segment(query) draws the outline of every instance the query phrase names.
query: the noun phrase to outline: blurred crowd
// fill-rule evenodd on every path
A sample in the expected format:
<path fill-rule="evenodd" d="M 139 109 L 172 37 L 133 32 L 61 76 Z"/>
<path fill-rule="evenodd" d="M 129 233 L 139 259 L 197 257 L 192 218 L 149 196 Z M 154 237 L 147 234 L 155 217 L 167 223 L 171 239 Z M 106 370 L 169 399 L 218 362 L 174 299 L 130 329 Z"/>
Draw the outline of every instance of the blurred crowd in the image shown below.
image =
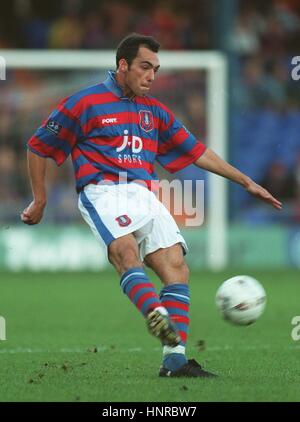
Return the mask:
<path fill-rule="evenodd" d="M 132 31 L 148 34 L 154 34 L 166 49 L 184 49 L 207 48 L 209 41 L 210 20 L 208 14 L 211 9 L 208 0 L 199 1 L 195 0 L 159 0 L 145 1 L 131 0 L 126 1 L 118 0 L 105 1 L 97 0 L 53 0 L 46 2 L 30 0 L 13 0 L 14 25 L 7 25 L 7 30 L 2 30 L 0 34 L 0 47 L 18 48 L 97 49 L 114 49 L 124 35 Z M 5 28 L 4 21 L 1 29 Z"/>
<path fill-rule="evenodd" d="M 283 213 L 279 216 L 260 208 L 237 188 L 233 188 L 231 216 L 236 220 L 261 221 L 300 222 L 300 95 L 300 82 L 292 79 L 292 57 L 300 55 L 300 2 L 296 0 L 239 0 L 236 19 L 224 48 L 231 58 L 233 64 L 232 85 L 230 154 L 234 164 L 262 183 L 287 204 Z M 218 48 L 214 23 L 219 21 L 215 15 L 223 12 L 217 6 L 217 2 L 193 0 L 127 1 L 113 0 L 106 2 L 99 0 L 54 0 L 42 2 L 35 0 L 16 0 L 2 4 L 0 19 L 0 48 L 54 49 L 114 49 L 122 37 L 133 31 L 153 35 L 159 40 L 164 49 L 183 50 L 191 49 L 204 50 Z M 7 82 L 1 82 L 0 109 L 0 221 L 17 222 L 19 212 L 31 197 L 27 179 L 25 145 L 28 139 L 61 97 L 103 79 L 105 75 L 100 72 L 37 72 L 20 70 L 8 72 Z M 192 132 L 205 141 L 206 129 L 205 72 L 190 71 L 160 74 L 154 86 L 153 94 L 167 104 Z M 71 162 L 57 170 L 49 165 L 48 189 L 50 197 L 47 213 L 50 221 L 73 221 L 78 217 L 75 206 L 76 196 L 74 189 Z M 186 172 L 182 172 L 179 177 L 204 178 L 203 173 L 191 166 Z"/>
<path fill-rule="evenodd" d="M 296 0 L 274 0 L 270 2 L 266 2 L 242 1 L 235 28 L 230 39 L 231 48 L 237 58 L 237 67 L 236 71 L 240 78 L 235 88 L 233 98 L 235 103 L 239 108 L 254 109 L 260 107 L 271 107 L 279 111 L 283 111 L 300 106 L 299 87 L 290 76 L 293 68 L 292 58 L 299 55 L 300 23 L 300 2 Z"/>
<path fill-rule="evenodd" d="M 232 87 L 232 144 L 230 148 L 234 164 L 239 166 L 283 201 L 284 207 L 280 214 L 264 207 L 259 207 L 255 201 L 234 187 L 233 208 L 240 210 L 236 213 L 237 219 L 256 223 L 275 222 L 295 224 L 300 222 L 300 83 L 292 78 L 293 65 L 292 58 L 300 55 L 300 2 L 296 0 L 273 0 L 264 2 L 252 1 L 240 1 L 235 27 L 230 38 L 230 48 L 233 54 L 235 64 L 233 70 L 235 81 Z"/>

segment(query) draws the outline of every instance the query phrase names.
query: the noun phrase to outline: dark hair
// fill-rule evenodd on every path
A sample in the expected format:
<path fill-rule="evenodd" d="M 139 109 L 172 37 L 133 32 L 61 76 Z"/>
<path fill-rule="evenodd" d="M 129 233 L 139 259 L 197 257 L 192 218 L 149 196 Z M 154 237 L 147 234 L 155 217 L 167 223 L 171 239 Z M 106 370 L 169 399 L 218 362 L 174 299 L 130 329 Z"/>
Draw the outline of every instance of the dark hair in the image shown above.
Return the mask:
<path fill-rule="evenodd" d="M 140 46 L 143 46 L 156 53 L 159 51 L 160 45 L 155 39 L 155 38 L 151 36 L 147 36 L 135 33 L 132 33 L 124 38 L 119 44 L 117 48 L 116 57 L 116 63 L 117 69 L 119 66 L 119 60 L 123 58 L 126 60 L 129 66 L 133 63 L 132 62 L 137 55 Z"/>

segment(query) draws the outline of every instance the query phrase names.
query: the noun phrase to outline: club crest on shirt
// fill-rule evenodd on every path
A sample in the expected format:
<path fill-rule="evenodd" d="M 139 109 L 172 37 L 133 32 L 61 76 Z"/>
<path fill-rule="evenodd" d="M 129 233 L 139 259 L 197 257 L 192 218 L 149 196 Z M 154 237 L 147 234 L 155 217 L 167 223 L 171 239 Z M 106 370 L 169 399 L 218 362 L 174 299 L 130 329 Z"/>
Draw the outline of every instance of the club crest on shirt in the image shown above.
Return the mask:
<path fill-rule="evenodd" d="M 154 128 L 154 124 L 152 112 L 148 110 L 140 110 L 139 113 L 139 124 L 142 129 L 146 132 L 150 132 Z"/>
<path fill-rule="evenodd" d="M 132 220 L 126 215 L 122 215 L 118 217 L 117 216 L 116 220 L 122 228 L 123 227 L 127 227 L 130 223 L 131 225 Z"/>

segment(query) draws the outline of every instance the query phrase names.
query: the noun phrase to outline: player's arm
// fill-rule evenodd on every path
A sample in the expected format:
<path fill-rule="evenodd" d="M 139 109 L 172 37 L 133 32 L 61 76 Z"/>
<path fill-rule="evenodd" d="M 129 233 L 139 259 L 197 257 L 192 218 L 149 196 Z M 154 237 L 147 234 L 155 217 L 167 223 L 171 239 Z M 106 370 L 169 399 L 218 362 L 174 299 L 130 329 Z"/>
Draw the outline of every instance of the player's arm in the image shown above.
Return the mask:
<path fill-rule="evenodd" d="M 27 143 L 28 149 L 27 155 L 29 176 L 33 196 L 33 200 L 29 205 L 21 214 L 21 220 L 26 224 L 32 225 L 40 222 L 43 216 L 43 212 L 46 205 L 46 192 L 45 183 L 47 158 L 53 159 L 58 166 L 62 165 L 70 154 L 75 145 L 83 138 L 83 134 L 80 122 L 81 107 L 79 101 L 76 102 L 78 115 L 74 115 L 69 109 L 75 104 L 72 96 L 62 100 L 51 114 L 48 119 L 44 121 Z"/>
<path fill-rule="evenodd" d="M 46 195 L 45 180 L 46 172 L 46 158 L 40 156 L 28 150 L 27 154 L 28 168 L 29 177 L 33 196 L 33 201 L 29 205 L 21 214 L 21 220 L 26 224 L 31 225 L 38 224 L 41 220 L 43 216 L 44 209 L 46 205 L 47 200 Z"/>
<path fill-rule="evenodd" d="M 282 203 L 275 198 L 265 189 L 261 186 L 254 182 L 251 178 L 247 176 L 237 169 L 225 161 L 221 158 L 214 152 L 210 149 L 208 147 L 205 151 L 194 163 L 199 167 L 224 177 L 234 182 L 239 184 L 245 188 L 248 192 L 254 196 L 278 209 L 282 209 Z"/>

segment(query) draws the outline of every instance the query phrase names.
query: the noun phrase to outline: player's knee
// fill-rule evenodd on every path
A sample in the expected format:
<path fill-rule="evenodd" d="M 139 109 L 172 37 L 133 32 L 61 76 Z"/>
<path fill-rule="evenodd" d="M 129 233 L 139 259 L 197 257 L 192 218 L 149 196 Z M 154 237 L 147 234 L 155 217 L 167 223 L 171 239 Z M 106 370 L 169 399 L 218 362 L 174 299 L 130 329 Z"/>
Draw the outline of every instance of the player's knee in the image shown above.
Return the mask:
<path fill-rule="evenodd" d="M 189 269 L 183 258 L 182 259 L 174 260 L 167 265 L 166 264 L 165 270 L 163 276 L 163 281 L 167 284 L 175 284 L 179 283 L 188 284 L 189 280 L 189 276 L 190 274 Z"/>
<path fill-rule="evenodd" d="M 187 284 L 189 280 L 190 273 L 189 268 L 185 262 L 186 261 L 183 261 L 174 268 L 176 272 L 177 273 L 178 273 L 180 281 Z"/>
<path fill-rule="evenodd" d="M 188 283 L 189 277 L 189 269 L 185 261 L 184 257 L 182 253 L 174 255 L 173 254 L 172 258 L 169 263 L 170 266 L 170 270 L 172 273 L 177 275 L 179 280 L 183 283 Z"/>
<path fill-rule="evenodd" d="M 188 267 L 186 263 L 184 263 L 184 269 L 185 275 L 187 282 L 189 281 L 190 273 L 189 267 Z"/>
<path fill-rule="evenodd" d="M 134 248 L 130 248 L 125 251 L 121 251 L 123 252 L 120 254 L 121 263 L 123 272 L 126 271 L 131 268 L 141 266 L 142 268 L 142 264 L 137 253 Z"/>
<path fill-rule="evenodd" d="M 117 249 L 113 250 L 109 250 L 108 255 L 108 259 L 111 264 L 115 265 L 116 263 L 124 265 L 126 263 L 130 263 L 134 261 L 135 262 L 137 258 L 136 252 L 131 248 L 130 247 L 124 250 Z"/>
<path fill-rule="evenodd" d="M 122 273 L 133 267 L 142 266 L 142 264 L 140 260 L 136 249 L 133 245 L 122 242 L 122 244 L 116 245 L 112 245 L 108 250 L 108 259 L 111 264 L 116 268 L 119 273 Z"/>

